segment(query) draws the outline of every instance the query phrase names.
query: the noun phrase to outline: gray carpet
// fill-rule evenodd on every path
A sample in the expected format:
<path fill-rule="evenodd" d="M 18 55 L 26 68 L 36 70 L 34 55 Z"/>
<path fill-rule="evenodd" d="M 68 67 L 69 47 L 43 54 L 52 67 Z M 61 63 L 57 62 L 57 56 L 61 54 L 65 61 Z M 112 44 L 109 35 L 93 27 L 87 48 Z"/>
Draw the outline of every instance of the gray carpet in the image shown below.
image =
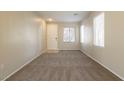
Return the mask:
<path fill-rule="evenodd" d="M 81 52 L 79 51 L 61 51 L 58 53 L 46 53 L 42 55 L 23 68 L 19 71 L 9 78 L 6 80 L 11 81 L 113 81 L 120 80 L 119 78 L 97 63 L 91 59 Z"/>

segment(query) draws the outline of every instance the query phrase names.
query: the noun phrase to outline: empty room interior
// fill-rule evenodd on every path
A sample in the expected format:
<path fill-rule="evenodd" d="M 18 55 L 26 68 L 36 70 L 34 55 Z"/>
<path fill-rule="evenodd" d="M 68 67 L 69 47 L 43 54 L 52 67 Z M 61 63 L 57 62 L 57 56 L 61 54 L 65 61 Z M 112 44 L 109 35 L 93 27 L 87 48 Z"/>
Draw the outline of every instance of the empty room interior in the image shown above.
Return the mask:
<path fill-rule="evenodd" d="M 11 11 L 7 12 L 1 11 L 0 14 L 0 81 L 123 81 L 124 79 L 124 20 L 124 12 L 108 11 L 66 11 L 24 11 L 26 12 L 18 11 Z"/>

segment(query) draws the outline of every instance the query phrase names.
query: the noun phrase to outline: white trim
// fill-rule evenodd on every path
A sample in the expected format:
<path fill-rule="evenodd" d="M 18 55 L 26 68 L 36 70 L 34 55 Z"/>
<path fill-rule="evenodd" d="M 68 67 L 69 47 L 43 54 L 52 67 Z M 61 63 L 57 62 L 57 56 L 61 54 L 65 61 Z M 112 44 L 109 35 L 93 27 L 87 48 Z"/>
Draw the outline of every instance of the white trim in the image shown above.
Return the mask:
<path fill-rule="evenodd" d="M 42 54 L 48 51 L 46 50 L 48 49 L 45 49 L 40 53 Z"/>
<path fill-rule="evenodd" d="M 60 50 L 51 49 L 49 50 L 48 48 L 47 53 L 58 53 L 59 51 Z"/>
<path fill-rule="evenodd" d="M 0 81 L 4 81 L 17 72 L 30 63 L 34 60 L 41 55 L 47 51 L 45 50 L 43 51 L 38 55 L 37 55 L 30 60 L 24 64 L 25 65 L 19 66 L 21 67 L 17 69 L 11 73 L 6 77 L 2 80 Z"/>
<path fill-rule="evenodd" d="M 84 51 L 80 50 L 80 51 L 89 57 L 93 60 L 97 62 L 99 64 L 105 68 L 118 77 L 123 80 L 124 80 L 124 77 L 123 77 L 119 75 L 108 67 L 106 66 L 96 59 Z"/>

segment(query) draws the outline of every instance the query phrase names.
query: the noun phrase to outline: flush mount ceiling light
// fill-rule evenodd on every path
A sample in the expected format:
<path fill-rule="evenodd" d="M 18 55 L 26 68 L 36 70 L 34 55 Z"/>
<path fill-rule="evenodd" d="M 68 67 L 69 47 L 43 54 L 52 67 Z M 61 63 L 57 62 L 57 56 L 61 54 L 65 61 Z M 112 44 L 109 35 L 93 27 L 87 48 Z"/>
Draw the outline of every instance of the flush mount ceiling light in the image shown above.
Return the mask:
<path fill-rule="evenodd" d="M 50 22 L 52 22 L 54 20 L 51 18 L 46 19 Z"/>

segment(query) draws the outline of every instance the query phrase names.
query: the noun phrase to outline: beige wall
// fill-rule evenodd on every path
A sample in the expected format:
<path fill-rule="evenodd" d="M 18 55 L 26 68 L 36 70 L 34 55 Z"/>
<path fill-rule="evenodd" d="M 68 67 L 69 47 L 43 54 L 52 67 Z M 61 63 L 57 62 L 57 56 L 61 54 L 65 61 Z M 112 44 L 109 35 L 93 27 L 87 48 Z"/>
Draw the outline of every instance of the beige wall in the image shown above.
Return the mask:
<path fill-rule="evenodd" d="M 58 46 L 59 44 L 59 50 L 79 50 L 80 49 L 79 36 L 79 23 L 58 23 L 58 29 L 59 37 L 59 41 Z M 64 43 L 63 40 L 63 31 L 64 27 L 74 27 L 76 31 L 76 41 L 73 43 Z"/>
<path fill-rule="evenodd" d="M 38 16 L 37 16 L 32 12 L 0 12 L 0 80 L 2 80 L 6 78 L 9 75 L 14 72 L 18 69 L 25 64 L 29 62 L 34 58 L 38 56 L 45 50 L 46 46 L 45 42 L 46 38 L 45 34 L 46 26 L 45 21 L 41 20 L 40 21 Z"/>
<path fill-rule="evenodd" d="M 124 37 L 124 12 L 105 12 L 105 47 L 103 48 L 94 46 L 93 43 L 93 18 L 100 12 L 94 12 L 83 22 L 82 23 L 85 27 L 85 41 L 82 45 L 81 43 L 81 51 L 85 52 L 88 55 L 99 62 L 101 64 L 106 67 L 106 68 L 110 70 L 121 78 L 124 79 L 124 41 L 123 43 Z"/>

